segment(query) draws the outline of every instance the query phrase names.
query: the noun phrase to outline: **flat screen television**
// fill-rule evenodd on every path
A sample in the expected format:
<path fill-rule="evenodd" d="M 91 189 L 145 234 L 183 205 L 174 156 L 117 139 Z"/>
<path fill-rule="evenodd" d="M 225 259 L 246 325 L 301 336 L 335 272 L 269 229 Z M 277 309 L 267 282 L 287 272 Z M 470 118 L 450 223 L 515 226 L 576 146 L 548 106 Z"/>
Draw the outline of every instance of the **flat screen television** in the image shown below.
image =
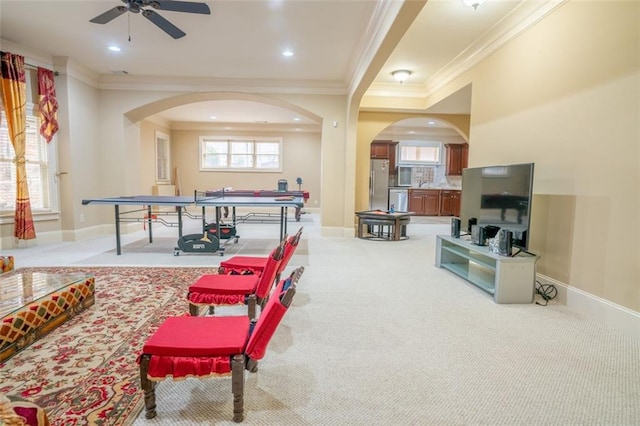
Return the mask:
<path fill-rule="evenodd" d="M 513 233 L 513 246 L 526 250 L 528 249 L 528 237 L 530 225 L 530 216 L 533 192 L 534 163 L 502 165 L 463 169 L 460 217 L 462 229 L 471 234 L 471 224 L 475 223 L 480 226 L 491 226 L 509 230 Z"/>

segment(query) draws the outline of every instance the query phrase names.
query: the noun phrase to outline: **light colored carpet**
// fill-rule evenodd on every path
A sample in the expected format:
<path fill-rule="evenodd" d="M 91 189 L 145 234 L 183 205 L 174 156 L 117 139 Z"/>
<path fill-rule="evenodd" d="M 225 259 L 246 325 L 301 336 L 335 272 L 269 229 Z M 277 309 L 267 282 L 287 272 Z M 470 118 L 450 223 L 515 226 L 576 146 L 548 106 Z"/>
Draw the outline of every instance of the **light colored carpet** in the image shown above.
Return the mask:
<path fill-rule="evenodd" d="M 247 374 L 245 401 L 246 425 L 639 425 L 640 413 L 640 338 L 629 338 L 594 321 L 580 316 L 553 301 L 548 305 L 495 305 L 489 295 L 447 271 L 435 267 L 435 235 L 449 233 L 448 221 L 441 224 L 422 224 L 414 222 L 408 226 L 409 240 L 394 242 L 322 237 L 317 222 L 304 224 L 303 239 L 307 241 L 308 254 L 294 254 L 289 267 L 305 265 L 294 304 L 283 320 L 256 374 Z M 134 425 L 232 425 L 232 400 L 229 379 L 191 380 L 179 382 L 163 381 L 157 388 L 158 418 L 148 421 L 141 412 Z M 121 256 L 111 256 L 103 262 L 187 265 L 217 264 L 222 258 L 215 256 L 173 256 L 171 252 L 137 256 L 126 252 Z M 61 260 L 63 251 L 73 264 L 88 264 L 88 259 L 100 252 L 86 243 L 52 250 L 39 249 L 32 255 L 17 257 L 28 263 Z M 271 225 L 243 225 L 242 238 L 272 239 Z M 102 252 L 114 249 L 111 236 Z"/>
<path fill-rule="evenodd" d="M 496 305 L 487 294 L 434 265 L 435 234 L 446 232 L 447 225 L 424 227 L 409 240 L 398 242 L 379 242 L 351 239 L 309 238 L 309 255 L 305 263 L 301 256 L 293 256 L 292 267 L 302 262 L 307 264 L 293 307 L 288 312 L 256 374 L 248 374 L 245 396 L 246 424 L 269 425 L 542 425 L 633 425 L 640 419 L 640 342 L 618 334 L 597 323 L 580 318 L 560 305 Z M 161 383 L 157 389 L 158 418 L 150 422 L 139 416 L 134 425 L 174 425 L 231 424 L 232 403 L 228 379 Z"/>

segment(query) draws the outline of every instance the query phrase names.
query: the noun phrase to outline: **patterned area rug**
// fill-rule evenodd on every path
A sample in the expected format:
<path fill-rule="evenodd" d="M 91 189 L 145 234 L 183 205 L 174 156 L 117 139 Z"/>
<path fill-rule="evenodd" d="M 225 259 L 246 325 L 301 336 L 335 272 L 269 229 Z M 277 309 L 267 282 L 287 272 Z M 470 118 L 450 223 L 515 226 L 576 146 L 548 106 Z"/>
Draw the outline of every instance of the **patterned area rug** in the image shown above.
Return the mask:
<path fill-rule="evenodd" d="M 46 410 L 52 425 L 126 425 L 132 423 L 142 407 L 143 394 L 139 389 L 139 372 L 136 359 L 146 339 L 166 317 L 188 313 L 186 298 L 187 286 L 204 273 L 215 273 L 211 268 L 194 268 L 90 267 L 86 268 L 28 268 L 33 271 L 61 273 L 75 271 L 90 273 L 96 277 L 96 304 L 81 313 L 0 365 L 0 393 L 19 396 L 38 404 Z"/>

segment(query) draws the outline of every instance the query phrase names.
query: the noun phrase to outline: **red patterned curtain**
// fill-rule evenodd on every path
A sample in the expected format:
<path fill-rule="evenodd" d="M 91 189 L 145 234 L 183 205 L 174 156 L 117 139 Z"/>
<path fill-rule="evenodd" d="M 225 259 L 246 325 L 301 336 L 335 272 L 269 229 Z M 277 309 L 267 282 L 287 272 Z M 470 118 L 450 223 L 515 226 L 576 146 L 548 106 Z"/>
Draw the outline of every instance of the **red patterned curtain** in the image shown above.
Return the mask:
<path fill-rule="evenodd" d="M 55 89 L 54 80 L 54 73 L 50 70 L 38 67 L 39 108 L 40 113 L 42 118 L 42 122 L 40 128 L 40 133 L 45 139 L 48 144 L 58 130 L 57 113 L 58 106 Z"/>
<path fill-rule="evenodd" d="M 2 99 L 7 119 L 7 126 L 15 153 L 17 181 L 15 220 L 14 236 L 19 239 L 27 240 L 36 238 L 28 190 L 25 153 L 26 147 L 26 81 L 24 61 L 24 57 L 6 52 L 0 52 L 1 64 L 1 77 Z"/>

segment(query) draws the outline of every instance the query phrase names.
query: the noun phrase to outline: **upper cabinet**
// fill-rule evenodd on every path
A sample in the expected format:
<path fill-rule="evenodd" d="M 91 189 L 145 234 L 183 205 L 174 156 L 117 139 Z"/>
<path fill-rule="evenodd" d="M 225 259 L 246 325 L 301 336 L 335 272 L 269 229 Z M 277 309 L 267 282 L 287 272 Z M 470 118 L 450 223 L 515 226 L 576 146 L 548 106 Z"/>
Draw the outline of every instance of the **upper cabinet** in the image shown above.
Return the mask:
<path fill-rule="evenodd" d="M 371 145 L 370 159 L 385 159 L 389 160 L 389 173 L 395 173 L 397 169 L 396 151 L 398 142 L 396 142 L 389 140 L 374 140 Z"/>
<path fill-rule="evenodd" d="M 370 154 L 371 159 L 389 159 L 390 153 L 390 149 L 392 145 L 393 141 L 380 141 L 379 140 L 371 142 L 371 156 Z"/>
<path fill-rule="evenodd" d="M 445 144 L 447 160 L 446 161 L 446 176 L 461 176 L 463 169 L 468 167 L 468 143 L 461 144 Z"/>

